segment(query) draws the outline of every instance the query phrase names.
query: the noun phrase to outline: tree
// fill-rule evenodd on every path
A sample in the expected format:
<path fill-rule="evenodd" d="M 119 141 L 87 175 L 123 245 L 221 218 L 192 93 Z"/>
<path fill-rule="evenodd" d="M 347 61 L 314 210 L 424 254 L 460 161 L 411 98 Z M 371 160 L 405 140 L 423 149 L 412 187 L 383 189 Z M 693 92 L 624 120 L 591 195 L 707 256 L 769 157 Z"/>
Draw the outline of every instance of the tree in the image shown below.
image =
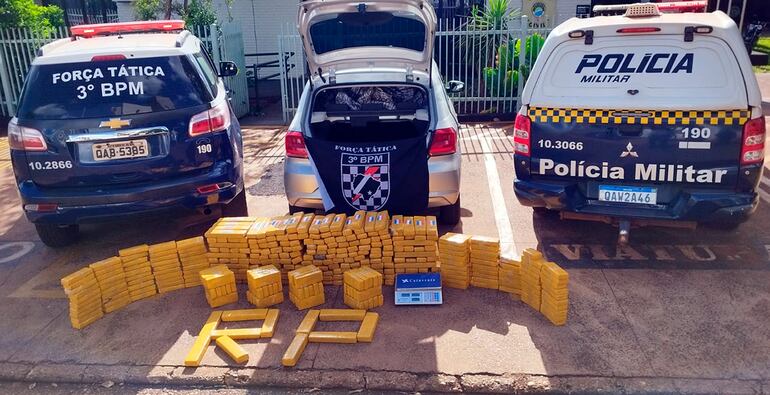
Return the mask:
<path fill-rule="evenodd" d="M 161 0 L 137 0 L 133 3 L 134 7 L 135 18 L 138 20 L 154 20 L 158 19 L 158 15 L 160 12 L 162 7 Z"/>
<path fill-rule="evenodd" d="M 43 6 L 37 4 L 32 0 L 0 0 L 0 27 L 9 28 L 18 27 L 31 29 L 36 32 L 45 33 L 56 27 L 64 26 L 64 17 L 62 9 L 55 5 Z"/>

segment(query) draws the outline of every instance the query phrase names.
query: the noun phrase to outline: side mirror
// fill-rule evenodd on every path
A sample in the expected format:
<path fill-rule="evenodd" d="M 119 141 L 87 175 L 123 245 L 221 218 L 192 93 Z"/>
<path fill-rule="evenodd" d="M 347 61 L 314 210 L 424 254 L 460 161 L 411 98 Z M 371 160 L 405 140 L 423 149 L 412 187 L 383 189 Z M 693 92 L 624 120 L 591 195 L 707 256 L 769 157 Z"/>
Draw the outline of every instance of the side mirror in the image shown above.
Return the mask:
<path fill-rule="evenodd" d="M 446 91 L 449 93 L 459 93 L 463 91 L 465 87 L 465 86 L 464 82 L 456 80 L 450 80 L 449 82 L 448 80 L 446 87 Z"/>
<path fill-rule="evenodd" d="M 219 76 L 222 77 L 228 77 L 237 75 L 238 71 L 239 71 L 237 66 L 234 62 L 228 61 L 220 62 L 219 69 L 220 67 Z"/>

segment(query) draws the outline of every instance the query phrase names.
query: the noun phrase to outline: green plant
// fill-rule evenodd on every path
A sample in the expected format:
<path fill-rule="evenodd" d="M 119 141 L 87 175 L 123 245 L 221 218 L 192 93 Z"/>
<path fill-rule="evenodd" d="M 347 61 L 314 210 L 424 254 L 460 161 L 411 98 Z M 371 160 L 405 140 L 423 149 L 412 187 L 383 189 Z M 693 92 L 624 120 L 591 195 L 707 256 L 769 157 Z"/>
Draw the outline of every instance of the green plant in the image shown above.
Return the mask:
<path fill-rule="evenodd" d="M 482 56 L 487 56 L 486 64 L 490 64 L 497 48 L 501 45 L 509 41 L 509 36 L 507 32 L 512 21 L 521 17 L 521 13 L 519 9 L 510 9 L 510 0 L 489 0 L 486 8 L 482 10 L 476 6 L 473 7 L 471 14 L 467 22 L 461 25 L 457 30 L 473 32 L 487 32 L 485 33 L 464 35 L 458 40 L 457 45 L 464 50 L 467 59 Z"/>
<path fill-rule="evenodd" d="M 500 97 L 513 96 L 517 91 L 520 71 L 514 70 L 503 70 L 499 68 L 487 67 L 483 71 L 483 77 L 487 95 Z"/>
<path fill-rule="evenodd" d="M 0 0 L 0 26 L 5 28 L 12 27 L 28 28 L 36 33 L 43 34 L 49 33 L 53 28 L 63 26 L 64 20 L 62 9 L 54 5 L 44 6 L 36 4 L 33 0 Z"/>
<path fill-rule="evenodd" d="M 135 0 L 133 4 L 134 8 L 135 18 L 138 20 L 157 20 L 159 15 L 163 9 L 163 4 L 161 0 Z"/>
<path fill-rule="evenodd" d="M 207 26 L 216 23 L 217 21 L 216 13 L 214 12 L 213 5 L 211 0 L 190 0 L 186 12 L 182 15 L 188 26 Z"/>
<path fill-rule="evenodd" d="M 503 44 L 498 47 L 495 67 L 485 67 L 483 70 L 483 78 L 485 89 L 488 95 L 493 96 L 511 96 L 518 92 L 518 86 L 519 80 L 526 81 L 529 75 L 532 66 L 536 60 L 546 38 L 536 33 L 529 36 L 525 39 L 524 62 L 520 63 L 521 45 L 521 40 L 516 39 Z"/>

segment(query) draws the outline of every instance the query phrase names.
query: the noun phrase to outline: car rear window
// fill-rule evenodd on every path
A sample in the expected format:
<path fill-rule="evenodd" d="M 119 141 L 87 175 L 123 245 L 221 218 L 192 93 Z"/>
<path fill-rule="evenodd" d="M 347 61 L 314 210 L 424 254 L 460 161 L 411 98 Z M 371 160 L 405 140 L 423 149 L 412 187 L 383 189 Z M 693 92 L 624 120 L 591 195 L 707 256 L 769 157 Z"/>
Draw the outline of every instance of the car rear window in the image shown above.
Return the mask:
<path fill-rule="evenodd" d="M 174 110 L 198 106 L 211 101 L 211 95 L 192 64 L 183 56 L 160 57 L 61 64 L 36 65 L 31 68 L 18 111 L 18 116 L 23 119 L 57 120 L 131 115 Z"/>
<path fill-rule="evenodd" d="M 582 40 L 572 40 L 560 43 L 550 54 L 541 53 L 539 57 L 548 57 L 541 71 L 529 79 L 536 82 L 531 103 L 540 106 L 567 107 L 582 107 L 588 104 L 593 108 L 658 109 L 725 109 L 742 108 L 746 106 L 746 91 L 738 61 L 729 46 L 718 38 L 703 36 L 692 42 L 686 42 L 679 36 L 600 37 L 591 45 L 585 45 Z"/>
<path fill-rule="evenodd" d="M 424 50 L 425 42 L 425 26 L 422 21 L 406 15 L 402 15 L 386 12 L 368 12 L 364 13 L 343 13 L 332 15 L 327 19 L 315 23 L 309 28 L 314 50 L 318 55 L 333 51 L 347 48 L 369 46 L 404 48 L 420 52 Z"/>
<path fill-rule="evenodd" d="M 390 111 L 400 111 L 413 112 L 419 109 L 427 109 L 428 103 L 428 97 L 423 89 L 412 86 L 354 86 L 352 87 L 330 88 L 320 91 L 315 98 L 313 111 L 318 112 L 338 113 L 336 112 L 355 114 L 356 112 L 379 111 L 386 113 Z"/>

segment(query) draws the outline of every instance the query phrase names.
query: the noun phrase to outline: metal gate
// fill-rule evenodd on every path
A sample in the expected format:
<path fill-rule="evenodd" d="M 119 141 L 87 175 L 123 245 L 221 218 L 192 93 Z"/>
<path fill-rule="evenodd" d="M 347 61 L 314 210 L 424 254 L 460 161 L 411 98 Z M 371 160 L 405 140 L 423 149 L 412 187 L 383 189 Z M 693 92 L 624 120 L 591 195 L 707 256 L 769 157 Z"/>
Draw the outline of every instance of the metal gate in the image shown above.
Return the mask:
<path fill-rule="evenodd" d="M 250 113 L 248 84 L 247 80 L 242 31 L 239 25 L 235 23 L 225 23 L 220 25 L 215 24 L 201 29 L 195 29 L 194 33 L 209 46 L 210 52 L 216 65 L 223 61 L 233 61 L 238 67 L 239 71 L 237 75 L 224 78 L 225 85 L 229 92 L 232 106 L 237 117 L 241 117 Z"/>
<path fill-rule="evenodd" d="M 519 100 L 524 84 L 550 30 L 530 28 L 526 15 L 517 19 L 511 20 L 502 28 L 471 28 L 466 22 L 453 19 L 442 21 L 437 26 L 433 55 L 445 81 L 458 79 L 466 84 L 463 92 L 450 94 L 458 115 L 467 119 L 480 118 L 512 117 L 519 108 Z M 304 53 L 302 42 L 295 28 L 284 28 L 284 33 L 279 36 L 279 55 L 281 78 L 283 122 L 288 123 L 296 111 L 301 94 L 306 82 Z"/>
<path fill-rule="evenodd" d="M 38 49 L 49 42 L 69 36 L 69 30 L 65 28 L 58 28 L 44 34 L 27 29 L 19 28 L 0 29 L 0 115 L 9 116 L 15 115 L 16 110 L 23 83 Z M 249 106 L 248 87 L 243 42 L 240 26 L 234 23 L 226 23 L 221 25 L 199 26 L 192 26 L 188 27 L 202 42 L 208 49 L 217 65 L 222 61 L 232 61 L 236 63 L 239 69 L 238 75 L 224 79 L 231 96 L 231 101 L 235 114 L 239 117 L 246 115 L 250 112 Z"/>

